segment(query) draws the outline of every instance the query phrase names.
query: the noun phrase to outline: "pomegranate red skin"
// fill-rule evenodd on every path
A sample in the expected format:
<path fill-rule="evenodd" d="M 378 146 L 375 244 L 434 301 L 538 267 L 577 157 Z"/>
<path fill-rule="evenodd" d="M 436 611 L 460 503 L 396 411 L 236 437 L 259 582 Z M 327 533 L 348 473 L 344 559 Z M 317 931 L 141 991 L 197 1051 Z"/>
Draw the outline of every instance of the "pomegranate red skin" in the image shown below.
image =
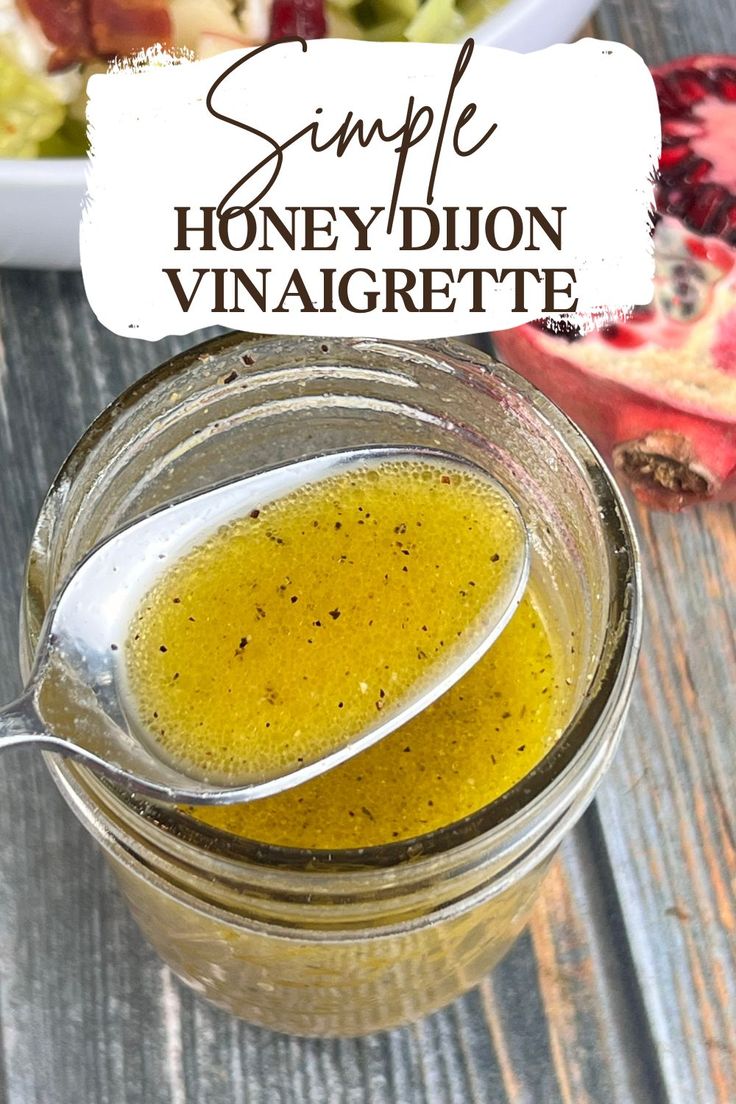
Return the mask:
<path fill-rule="evenodd" d="M 637 498 L 650 508 L 675 512 L 701 501 L 736 501 L 736 421 L 713 413 L 680 408 L 660 402 L 657 397 L 608 378 L 594 377 L 561 355 L 551 355 L 548 348 L 539 348 L 540 331 L 527 325 L 492 335 L 498 358 L 515 369 L 542 391 L 584 429 L 620 477 L 630 485 Z M 650 468 L 659 460 L 659 469 L 653 474 Z M 559 338 L 562 355 L 566 343 Z"/>

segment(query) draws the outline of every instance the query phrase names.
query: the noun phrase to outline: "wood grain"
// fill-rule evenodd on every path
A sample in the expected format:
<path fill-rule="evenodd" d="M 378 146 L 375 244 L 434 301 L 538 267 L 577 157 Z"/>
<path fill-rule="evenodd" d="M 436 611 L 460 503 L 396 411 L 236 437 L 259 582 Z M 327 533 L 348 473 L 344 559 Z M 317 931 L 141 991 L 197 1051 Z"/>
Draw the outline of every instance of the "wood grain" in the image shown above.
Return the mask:
<path fill-rule="evenodd" d="M 733 508 L 714 508 L 677 519 L 638 515 L 647 554 L 647 628 L 643 658 L 626 741 L 596 805 L 604 829 L 633 959 L 642 983 L 642 995 L 660 1056 L 663 1076 L 673 1099 L 714 1101 L 729 1104 L 736 1099 L 736 884 L 734 752 L 736 587 L 732 584 L 736 529 Z"/>
<path fill-rule="evenodd" d="M 63 805 L 38 758 L 30 752 L 5 753 L 0 778 L 0 1101 L 10 1104 L 517 1104 L 733 1104 L 736 1099 L 736 826 L 734 729 L 736 717 L 736 513 L 724 506 L 673 518 L 637 513 L 646 579 L 647 629 L 642 663 L 624 744 L 595 805 L 563 848 L 527 932 L 480 989 L 412 1028 L 355 1041 L 323 1042 L 284 1038 L 232 1020 L 178 985 L 140 937 L 95 846 Z M 37 509 L 54 471 L 84 427 L 119 390 L 187 341 L 149 345 L 117 339 L 95 325 L 77 276 L 5 271 L 0 281 L 0 698 L 9 699 L 18 687 L 16 618 L 25 551 Z M 635 45 L 652 63 L 679 52 L 736 48 L 736 0 L 606 0 L 598 19 L 601 32 Z"/>

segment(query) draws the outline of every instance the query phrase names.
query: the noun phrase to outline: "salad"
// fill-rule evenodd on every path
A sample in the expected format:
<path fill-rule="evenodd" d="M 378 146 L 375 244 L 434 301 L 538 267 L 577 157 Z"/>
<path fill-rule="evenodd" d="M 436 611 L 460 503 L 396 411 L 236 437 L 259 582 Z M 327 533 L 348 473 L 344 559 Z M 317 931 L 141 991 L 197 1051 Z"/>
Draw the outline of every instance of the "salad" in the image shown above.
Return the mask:
<path fill-rule="evenodd" d="M 461 40 L 470 29 L 503 4 L 506 0 L 0 0 L 0 158 L 83 156 L 86 148 L 85 111 L 87 79 L 113 57 L 128 55 L 157 42 L 190 50 L 199 58 L 292 36 L 308 38 L 334 37 L 381 41 L 453 42 Z"/>

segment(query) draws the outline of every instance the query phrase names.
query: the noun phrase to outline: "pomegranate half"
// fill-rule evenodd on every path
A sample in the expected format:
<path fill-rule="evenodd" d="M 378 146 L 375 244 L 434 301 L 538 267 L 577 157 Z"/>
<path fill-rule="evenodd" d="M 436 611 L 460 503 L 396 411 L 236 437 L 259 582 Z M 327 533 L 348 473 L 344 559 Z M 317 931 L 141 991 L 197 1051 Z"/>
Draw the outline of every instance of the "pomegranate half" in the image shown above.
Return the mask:
<path fill-rule="evenodd" d="M 585 430 L 641 501 L 653 508 L 675 511 L 704 500 L 736 500 L 736 57 L 701 56 L 674 61 L 653 71 L 662 117 L 663 145 L 657 194 L 659 216 L 654 232 L 656 270 L 654 299 L 648 306 L 636 308 L 629 319 L 582 336 L 570 326 L 557 332 L 539 322 L 491 335 L 499 358 L 533 382 Z"/>

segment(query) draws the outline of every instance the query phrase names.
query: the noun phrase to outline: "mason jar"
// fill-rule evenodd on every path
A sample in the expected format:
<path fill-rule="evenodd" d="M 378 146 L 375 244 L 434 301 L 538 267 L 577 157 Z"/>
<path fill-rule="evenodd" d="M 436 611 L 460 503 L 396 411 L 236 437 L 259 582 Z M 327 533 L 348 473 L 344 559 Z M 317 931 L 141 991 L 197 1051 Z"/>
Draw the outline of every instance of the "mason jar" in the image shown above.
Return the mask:
<path fill-rule="evenodd" d="M 351 850 L 321 852 L 240 838 L 206 825 L 178 808 L 152 803 L 115 787 L 74 761 L 47 754 L 48 768 L 67 802 L 104 851 L 144 935 L 181 979 L 216 1004 L 261 1026 L 302 1035 L 355 1035 L 403 1024 L 438 1008 L 477 983 L 506 951 L 525 924 L 554 851 L 592 798 L 618 744 L 631 689 L 640 636 L 640 587 L 636 546 L 626 511 L 608 473 L 587 440 L 550 402 L 515 374 L 458 341 L 402 343 L 369 339 L 268 338 L 235 334 L 208 342 L 169 361 L 130 388 L 95 421 L 74 449 L 47 495 L 33 537 L 22 609 L 21 664 L 27 677 L 46 610 L 68 573 L 97 542 L 140 514 L 222 481 L 333 449 L 380 444 L 429 446 L 464 456 L 500 479 L 520 503 L 533 543 L 530 583 L 564 631 L 576 635 L 563 672 L 569 703 L 566 722 L 543 760 L 516 785 L 490 804 L 459 821 L 417 838 Z"/>

